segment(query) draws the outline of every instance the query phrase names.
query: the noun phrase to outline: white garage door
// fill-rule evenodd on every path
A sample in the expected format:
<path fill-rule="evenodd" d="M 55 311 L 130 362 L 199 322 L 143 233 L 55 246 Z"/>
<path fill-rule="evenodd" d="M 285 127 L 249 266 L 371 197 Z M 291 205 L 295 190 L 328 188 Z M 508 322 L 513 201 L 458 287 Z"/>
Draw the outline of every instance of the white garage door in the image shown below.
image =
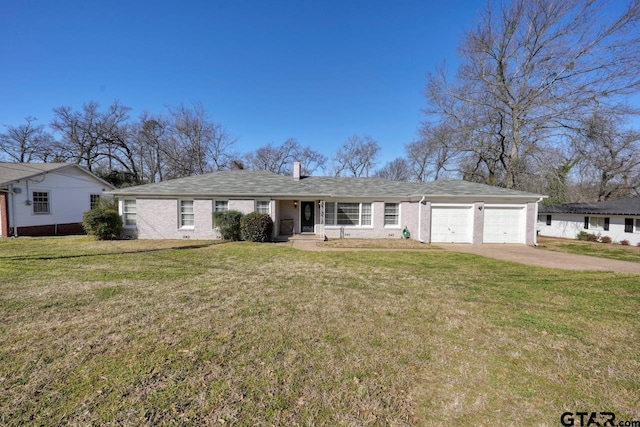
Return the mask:
<path fill-rule="evenodd" d="M 432 216 L 431 225 L 431 242 L 471 243 L 473 225 L 472 206 L 461 206 L 459 207 L 433 207 L 431 212 Z"/>
<path fill-rule="evenodd" d="M 484 220 L 483 243 L 525 243 L 525 221 L 524 208 L 520 207 L 513 207 L 509 208 L 501 207 L 484 207 Z"/>

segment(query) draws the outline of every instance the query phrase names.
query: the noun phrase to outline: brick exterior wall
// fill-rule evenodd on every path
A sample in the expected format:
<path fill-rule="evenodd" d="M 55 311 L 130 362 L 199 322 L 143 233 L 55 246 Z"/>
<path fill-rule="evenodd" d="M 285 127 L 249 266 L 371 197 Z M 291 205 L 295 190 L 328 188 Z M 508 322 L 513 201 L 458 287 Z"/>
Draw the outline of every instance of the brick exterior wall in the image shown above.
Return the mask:
<path fill-rule="evenodd" d="M 7 193 L 3 192 L 0 195 L 0 237 L 9 237 L 8 220 L 8 210 Z"/>

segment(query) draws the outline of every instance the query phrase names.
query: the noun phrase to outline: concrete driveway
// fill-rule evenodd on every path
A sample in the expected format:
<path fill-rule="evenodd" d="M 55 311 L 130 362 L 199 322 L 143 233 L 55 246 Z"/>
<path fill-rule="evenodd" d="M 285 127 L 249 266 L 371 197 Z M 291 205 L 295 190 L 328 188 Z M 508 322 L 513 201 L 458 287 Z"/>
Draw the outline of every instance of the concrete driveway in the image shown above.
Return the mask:
<path fill-rule="evenodd" d="M 480 245 L 462 244 L 443 244 L 439 243 L 432 246 L 446 250 L 473 254 L 501 260 L 517 262 L 528 265 L 573 270 L 609 271 L 619 273 L 631 273 L 640 274 L 640 263 L 613 260 L 589 256 L 564 253 L 518 244 L 484 244 Z M 384 249 L 365 249 L 329 248 L 318 246 L 316 241 L 302 241 L 293 241 L 292 247 L 302 250 L 319 251 L 351 251 L 386 250 Z"/>
<path fill-rule="evenodd" d="M 480 245 L 462 244 L 437 244 L 437 246 L 450 251 L 464 252 L 496 259 L 516 262 L 528 265 L 573 270 L 584 270 L 607 271 L 619 273 L 633 273 L 640 274 L 640 263 L 613 260 L 583 255 L 578 255 L 552 251 L 524 245 L 508 244 L 484 244 Z"/>

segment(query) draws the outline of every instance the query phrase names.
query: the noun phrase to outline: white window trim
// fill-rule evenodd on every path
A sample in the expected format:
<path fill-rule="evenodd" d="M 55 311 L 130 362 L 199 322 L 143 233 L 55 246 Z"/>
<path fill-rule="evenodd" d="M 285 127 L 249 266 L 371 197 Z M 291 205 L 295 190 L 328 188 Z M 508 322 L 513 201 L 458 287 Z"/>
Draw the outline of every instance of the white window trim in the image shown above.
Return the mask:
<path fill-rule="evenodd" d="M 179 229 L 184 230 L 193 230 L 195 227 L 195 203 L 193 199 L 179 199 L 178 202 L 178 221 Z M 192 225 L 185 225 L 184 226 L 183 221 L 182 202 L 191 202 L 192 204 L 192 211 L 191 215 L 193 216 L 193 220 L 194 224 Z"/>
<path fill-rule="evenodd" d="M 218 212 L 218 210 L 216 210 L 216 203 L 219 202 L 224 202 L 227 204 L 227 208 L 223 211 L 229 211 L 229 200 L 227 199 L 214 199 L 213 202 L 213 207 L 212 205 L 213 212 Z"/>
<path fill-rule="evenodd" d="M 268 205 L 268 209 L 266 213 L 266 214 L 271 215 L 272 211 L 272 209 L 271 204 L 272 206 L 271 200 L 260 199 L 256 199 L 254 202 L 254 212 L 259 212 L 258 209 L 258 204 L 261 203 L 267 203 Z M 260 213 L 264 213 L 266 212 L 262 212 Z"/>
<path fill-rule="evenodd" d="M 52 208 L 51 203 L 52 205 L 51 196 L 51 191 L 47 190 L 33 190 L 32 189 L 30 202 L 31 206 L 31 213 L 34 215 L 50 215 L 52 210 Z M 35 206 L 36 204 L 34 195 L 36 194 L 34 193 L 43 193 L 47 195 L 47 211 L 45 212 L 35 212 Z"/>
<path fill-rule="evenodd" d="M 384 202 L 383 205 L 384 214 L 383 220 L 383 224 L 385 229 L 398 229 L 402 228 L 400 224 L 402 224 L 402 220 L 401 216 L 402 212 L 402 203 L 398 202 Z M 386 224 L 386 206 L 389 204 L 393 204 L 397 205 L 397 224 Z"/>
<path fill-rule="evenodd" d="M 123 224 L 123 228 L 131 229 L 132 228 L 136 228 L 137 226 L 137 200 L 133 198 L 126 198 L 121 200 L 120 207 L 120 216 L 121 214 Z M 136 209 L 135 216 L 135 224 L 126 224 L 126 218 L 125 205 L 125 201 L 131 201 L 135 202 Z"/>
<path fill-rule="evenodd" d="M 333 201 L 325 201 L 325 228 L 333 229 L 346 228 L 350 228 L 357 229 L 355 228 L 366 229 L 374 229 L 374 202 L 360 201 L 331 200 Z M 359 205 L 358 220 L 358 225 L 350 225 L 330 224 L 326 223 L 327 213 L 327 205 L 333 203 L 335 207 L 334 216 L 335 221 L 337 222 L 337 205 L 340 203 L 351 203 Z M 371 209 L 370 215 L 371 219 L 371 224 L 367 225 L 362 225 L 362 204 L 366 204 L 370 205 Z"/>
<path fill-rule="evenodd" d="M 589 216 L 589 230 L 593 230 L 604 231 L 605 223 L 605 216 L 593 215 L 595 216 Z M 602 226 L 598 225 L 597 221 L 595 227 L 594 225 L 592 221 L 592 220 L 597 218 L 602 220 Z"/>

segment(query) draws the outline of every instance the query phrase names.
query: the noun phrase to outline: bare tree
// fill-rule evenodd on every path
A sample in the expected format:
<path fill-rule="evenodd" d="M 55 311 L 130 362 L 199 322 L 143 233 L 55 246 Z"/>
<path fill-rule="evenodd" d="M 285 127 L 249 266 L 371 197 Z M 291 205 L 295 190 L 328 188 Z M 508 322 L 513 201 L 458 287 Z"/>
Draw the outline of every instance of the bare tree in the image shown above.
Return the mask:
<path fill-rule="evenodd" d="M 431 178 L 435 180 L 439 179 L 443 173 L 449 172 L 447 167 L 451 160 L 459 155 L 456 142 L 457 134 L 453 129 L 443 125 L 434 125 L 430 123 L 424 123 L 420 131 L 420 139 L 412 142 L 405 147 L 409 165 L 411 169 L 411 181 L 424 182 Z"/>
<path fill-rule="evenodd" d="M 155 115 L 145 112 L 140 117 L 138 121 L 134 126 L 134 138 L 136 142 L 136 146 L 139 169 L 141 172 L 141 181 L 149 183 L 163 181 L 166 167 L 164 156 L 164 147 L 166 143 L 167 125 L 166 119 L 159 115 Z"/>
<path fill-rule="evenodd" d="M 597 112 L 585 119 L 584 127 L 580 135 L 574 139 L 574 147 L 581 159 L 579 165 L 581 178 L 591 183 L 598 201 L 628 197 L 634 194 L 640 187 L 640 131 L 621 128 L 625 118 L 618 116 L 604 115 Z"/>
<path fill-rule="evenodd" d="M 302 147 L 301 151 L 298 154 L 298 159 L 301 163 L 301 173 L 308 176 L 313 175 L 318 169 L 323 170 L 325 167 L 327 161 L 327 157 L 319 152 L 314 150 L 309 147 Z"/>
<path fill-rule="evenodd" d="M 231 169 L 234 154 L 230 150 L 236 142 L 223 127 L 212 120 L 201 104 L 195 104 L 190 108 L 183 105 L 177 107 L 169 108 L 168 122 L 166 127 L 167 135 L 163 150 L 167 164 L 167 171 L 166 178 L 171 178 L 195 175 L 218 170 Z"/>
<path fill-rule="evenodd" d="M 292 166 L 294 161 L 300 161 L 303 175 L 310 175 L 316 170 L 323 167 L 326 161 L 326 157 L 318 152 L 313 150 L 309 147 L 304 147 L 294 138 L 290 138 L 280 145 L 268 144 L 259 148 L 254 152 L 247 154 L 246 161 L 248 168 L 256 170 L 264 170 L 283 175 L 288 175 L 292 173 Z"/>
<path fill-rule="evenodd" d="M 399 157 L 389 162 L 382 168 L 375 172 L 374 177 L 378 177 L 387 179 L 395 181 L 410 181 L 412 173 L 410 164 L 405 158 Z"/>
<path fill-rule="evenodd" d="M 481 16 L 478 26 L 467 34 L 459 50 L 463 60 L 455 79 L 450 81 L 444 67 L 429 76 L 426 91 L 428 106 L 427 112 L 431 119 L 457 129 L 460 135 L 457 148 L 463 156 L 449 159 L 461 163 L 466 177 L 495 183 L 511 188 L 524 188 L 528 176 L 539 169 L 533 163 L 543 141 L 554 140 L 567 145 L 567 130 L 577 130 L 581 119 L 597 102 L 614 107 L 619 96 L 634 93 L 640 88 L 637 66 L 640 61 L 640 1 L 631 1 L 622 14 L 606 22 L 602 9 L 607 2 L 590 0 L 515 0 L 496 9 L 487 8 Z"/>
<path fill-rule="evenodd" d="M 379 144 L 373 139 L 367 136 L 361 137 L 357 135 L 353 135 L 339 148 L 333 160 L 333 167 L 335 176 L 369 177 L 370 171 L 375 167 L 377 156 L 380 150 Z"/>
<path fill-rule="evenodd" d="M 101 174 L 107 176 L 114 172 L 123 171 L 130 175 L 133 182 L 139 182 L 139 175 L 134 152 L 131 148 L 129 137 L 128 113 L 130 108 L 122 105 L 116 101 L 104 111 L 99 111 L 99 104 L 92 102 L 83 105 L 82 111 L 73 111 L 69 106 L 54 108 L 54 118 L 51 124 L 52 128 L 60 133 L 62 137 L 58 149 L 58 157 L 64 157 L 81 165 L 92 171 L 100 170 Z"/>
<path fill-rule="evenodd" d="M 30 116 L 25 118 L 26 124 L 15 126 L 6 125 L 7 130 L 6 133 L 0 134 L 0 154 L 3 154 L 8 160 L 21 163 L 28 162 L 35 160 L 46 161 L 48 158 L 49 147 L 53 144 L 53 136 L 45 131 L 45 125 L 35 125 L 36 118 Z"/>

